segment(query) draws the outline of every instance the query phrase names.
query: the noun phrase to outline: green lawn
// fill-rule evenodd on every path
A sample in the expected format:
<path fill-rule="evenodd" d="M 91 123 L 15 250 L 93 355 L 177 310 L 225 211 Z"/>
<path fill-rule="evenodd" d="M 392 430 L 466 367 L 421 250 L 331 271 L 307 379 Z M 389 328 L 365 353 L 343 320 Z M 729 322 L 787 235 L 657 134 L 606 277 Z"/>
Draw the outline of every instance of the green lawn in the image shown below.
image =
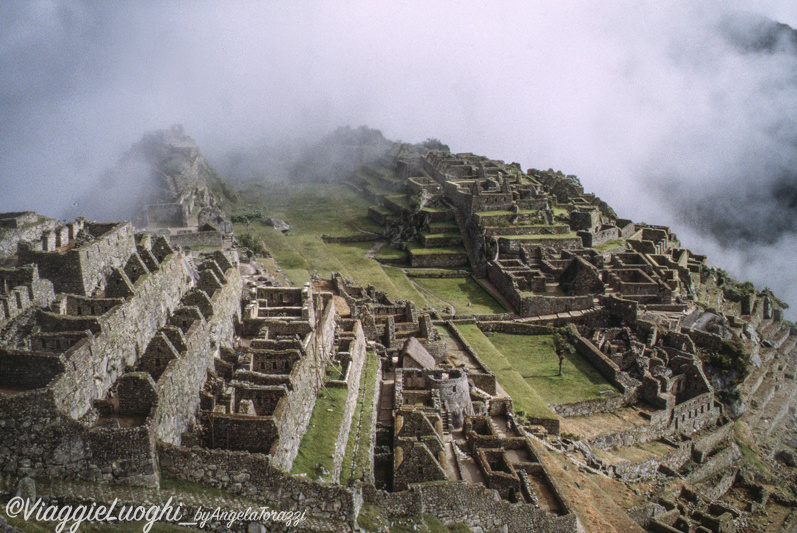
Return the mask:
<path fill-rule="evenodd" d="M 558 376 L 559 359 L 554 349 L 552 335 L 522 335 L 499 333 L 493 333 L 488 339 L 506 358 L 512 366 L 538 394 L 541 399 L 548 404 L 564 404 L 605 397 L 599 392 L 609 390 L 620 394 L 600 373 L 578 354 L 571 352 L 565 358 L 562 368 L 562 375 Z"/>
<path fill-rule="evenodd" d="M 360 388 L 357 407 L 352 420 L 352 425 L 342 466 L 340 482 L 345 485 L 350 484 L 354 481 L 363 479 L 367 468 L 371 467 L 371 461 L 370 452 L 371 448 L 373 405 L 378 367 L 380 363 L 378 355 L 372 351 L 368 350 L 360 382 Z"/>
<path fill-rule="evenodd" d="M 406 251 L 394 248 L 388 245 L 384 245 L 374 256 L 376 260 L 382 260 L 388 262 L 400 262 L 398 261 L 408 262 L 408 257 Z"/>
<path fill-rule="evenodd" d="M 437 233 L 421 232 L 422 235 L 427 238 L 431 237 L 442 238 L 454 238 L 462 236 L 459 231 L 451 231 L 439 232 Z"/>
<path fill-rule="evenodd" d="M 411 255 L 445 254 L 465 254 L 466 252 L 464 246 L 444 247 L 425 248 L 421 245 L 416 243 L 407 243 L 407 249 Z"/>
<path fill-rule="evenodd" d="M 412 205 L 410 201 L 406 195 L 395 195 L 391 196 L 387 196 L 385 199 L 390 201 L 396 205 L 405 209 L 411 209 Z"/>
<path fill-rule="evenodd" d="M 370 202 L 345 187 L 338 185 L 315 184 L 311 186 L 300 184 L 276 189 L 253 187 L 240 194 L 247 202 L 239 207 L 240 212 L 261 211 L 264 219 L 275 217 L 290 223 L 291 229 L 285 234 L 266 225 L 261 221 L 234 224 L 236 234 L 251 233 L 255 238 L 263 241 L 288 279 L 296 285 L 307 283 L 314 273 L 326 278 L 335 271 L 363 286 L 371 284 L 396 299 L 412 299 L 420 309 L 427 306 L 426 300 L 410 283 L 401 270 L 391 269 L 389 273 L 374 259 L 366 259 L 365 255 L 376 242 L 342 243 L 324 243 L 320 238 L 321 233 L 335 236 L 362 235 L 360 229 L 379 233 L 382 229 L 366 217 Z M 404 252 L 384 248 L 380 252 L 389 257 Z"/>
<path fill-rule="evenodd" d="M 433 296 L 455 307 L 457 314 L 499 314 L 509 312 L 501 303 L 494 298 L 470 277 L 456 278 L 431 278 L 413 277 L 414 281 Z"/>
<path fill-rule="evenodd" d="M 331 473 L 333 468 L 333 458 L 335 444 L 342 425 L 347 393 L 347 389 L 343 387 L 325 387 L 317 400 L 306 432 L 302 439 L 297 456 L 293 464 L 291 473 L 295 475 L 303 473 L 310 479 L 315 480 L 323 476 L 327 481 L 331 481 L 331 476 L 322 474 L 320 466 L 324 467 L 326 471 Z"/>
<path fill-rule="evenodd" d="M 625 241 L 621 239 L 616 240 L 612 240 L 597 246 L 594 246 L 593 249 L 601 252 L 617 248 L 625 248 Z"/>
<path fill-rule="evenodd" d="M 487 338 L 475 324 L 462 324 L 456 326 L 477 353 L 482 360 L 495 374 L 498 382 L 512 399 L 515 411 L 524 411 L 528 416 L 543 418 L 557 418 L 554 412 L 549 409 L 546 403 L 524 377 L 512 365 L 506 356 L 492 344 L 491 340 Z"/>
<path fill-rule="evenodd" d="M 458 233 L 459 229 L 455 221 L 445 221 L 443 222 L 433 222 L 429 224 L 430 229 L 434 231 L 455 231 Z"/>
<path fill-rule="evenodd" d="M 382 229 L 367 217 L 367 212 L 372 203 L 341 184 L 292 184 L 245 188 L 239 195 L 244 199 L 239 212 L 261 211 L 264 219 L 271 217 L 279 218 L 287 222 L 295 233 L 328 234 L 333 236 L 356 235 L 362 230 L 379 233 Z"/>
<path fill-rule="evenodd" d="M 538 234 L 516 235 L 501 235 L 501 238 L 512 240 L 529 240 L 533 241 L 542 240 L 570 239 L 579 237 L 575 232 L 568 232 L 570 233 L 558 234 Z"/>

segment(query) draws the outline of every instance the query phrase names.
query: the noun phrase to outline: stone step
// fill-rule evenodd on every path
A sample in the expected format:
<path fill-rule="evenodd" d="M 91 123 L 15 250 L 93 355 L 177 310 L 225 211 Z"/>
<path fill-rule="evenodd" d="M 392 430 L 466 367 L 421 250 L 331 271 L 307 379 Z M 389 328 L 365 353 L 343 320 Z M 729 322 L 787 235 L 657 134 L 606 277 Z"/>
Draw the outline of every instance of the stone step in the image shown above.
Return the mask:
<path fill-rule="evenodd" d="M 781 383 L 781 388 L 776 393 L 760 417 L 753 432 L 753 436 L 759 444 L 765 441 L 779 425 L 788 413 L 790 408 L 794 403 L 797 396 L 797 384 L 792 380 L 786 380 Z"/>
<path fill-rule="evenodd" d="M 782 354 L 789 355 L 794 351 L 795 347 L 797 347 L 797 336 L 792 335 L 790 334 L 788 338 L 784 343 L 779 349 Z"/>

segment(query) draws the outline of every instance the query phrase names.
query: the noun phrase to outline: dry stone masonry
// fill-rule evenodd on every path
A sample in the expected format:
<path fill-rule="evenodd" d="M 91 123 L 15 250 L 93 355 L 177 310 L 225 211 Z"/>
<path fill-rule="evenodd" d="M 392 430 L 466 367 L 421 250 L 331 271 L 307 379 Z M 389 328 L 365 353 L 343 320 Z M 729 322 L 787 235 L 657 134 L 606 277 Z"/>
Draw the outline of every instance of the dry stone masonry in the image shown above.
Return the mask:
<path fill-rule="evenodd" d="M 630 507 L 605 517 L 647 531 L 738 532 L 771 509 L 784 515 L 778 527 L 794 527 L 796 502 L 783 487 L 795 486 L 794 468 L 797 330 L 782 318 L 785 304 L 768 291 L 737 283 L 685 248 L 668 228 L 619 218 L 607 204 L 584 190 L 576 177 L 478 157 L 404 145 L 393 146 L 391 170 L 353 178 L 351 186 L 376 202 L 367 215 L 386 228 L 380 238 L 407 251 L 407 269 L 435 267 L 440 278 L 468 276 L 509 306 L 506 314 L 462 316 L 423 309 L 337 274 L 296 287 L 280 287 L 232 248 L 232 225 L 194 175 L 206 163 L 179 129 L 145 138 L 139 148 L 174 167 L 162 186 L 175 192 L 166 203 L 147 205 L 144 213 L 150 232 L 137 232 L 130 223 L 96 223 L 81 218 L 65 225 L 30 212 L 0 213 L 0 473 L 11 478 L 61 478 L 157 490 L 164 478 L 201 484 L 285 510 L 306 511 L 342 530 L 351 529 L 367 503 L 391 519 L 432 514 L 448 525 L 459 523 L 486 531 L 563 533 L 589 529 L 596 510 L 580 493 L 587 474 L 622 492 Z M 608 385 L 598 395 L 577 401 L 551 397 L 535 413 L 520 413 L 508 393 L 507 371 L 486 348 L 496 334 L 530 341 L 557 337 L 565 353 Z M 329 468 L 318 480 L 289 473 L 298 461 L 323 388 L 341 392 L 340 423 L 333 430 Z M 750 461 L 753 445 L 769 452 L 766 470 Z M 165 139 L 178 147 L 181 157 L 160 150 Z M 485 338 L 478 342 L 463 332 L 467 327 Z M 370 189 L 371 178 L 385 180 L 384 187 Z"/>

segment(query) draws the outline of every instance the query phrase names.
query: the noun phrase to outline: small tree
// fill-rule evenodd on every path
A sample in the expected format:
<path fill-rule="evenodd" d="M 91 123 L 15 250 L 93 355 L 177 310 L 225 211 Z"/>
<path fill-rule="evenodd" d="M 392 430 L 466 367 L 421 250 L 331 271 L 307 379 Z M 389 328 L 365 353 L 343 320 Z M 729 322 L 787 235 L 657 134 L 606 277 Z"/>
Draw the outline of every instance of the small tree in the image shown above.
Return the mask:
<path fill-rule="evenodd" d="M 563 361 L 566 353 L 570 352 L 574 347 L 570 339 L 570 332 L 565 328 L 558 328 L 553 335 L 554 348 L 559 359 L 558 376 L 562 376 L 562 371 Z"/>

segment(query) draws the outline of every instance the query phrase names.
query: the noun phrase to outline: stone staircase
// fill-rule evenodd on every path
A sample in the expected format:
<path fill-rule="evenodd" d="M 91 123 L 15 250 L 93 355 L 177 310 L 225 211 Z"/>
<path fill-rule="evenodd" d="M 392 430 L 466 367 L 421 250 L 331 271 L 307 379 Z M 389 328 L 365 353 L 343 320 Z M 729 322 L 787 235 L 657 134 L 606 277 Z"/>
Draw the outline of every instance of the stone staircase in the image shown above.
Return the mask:
<path fill-rule="evenodd" d="M 797 382 L 794 378 L 797 371 L 797 338 L 791 334 L 790 328 L 780 322 L 766 321 L 759 329 L 760 337 L 772 343 L 772 347 L 763 347 L 760 353 L 762 365 L 750 373 L 741 388 L 743 395 L 748 401 L 748 409 L 742 418 L 748 425 L 755 440 L 760 444 L 767 440 L 779 426 L 794 405 L 797 398 Z"/>

